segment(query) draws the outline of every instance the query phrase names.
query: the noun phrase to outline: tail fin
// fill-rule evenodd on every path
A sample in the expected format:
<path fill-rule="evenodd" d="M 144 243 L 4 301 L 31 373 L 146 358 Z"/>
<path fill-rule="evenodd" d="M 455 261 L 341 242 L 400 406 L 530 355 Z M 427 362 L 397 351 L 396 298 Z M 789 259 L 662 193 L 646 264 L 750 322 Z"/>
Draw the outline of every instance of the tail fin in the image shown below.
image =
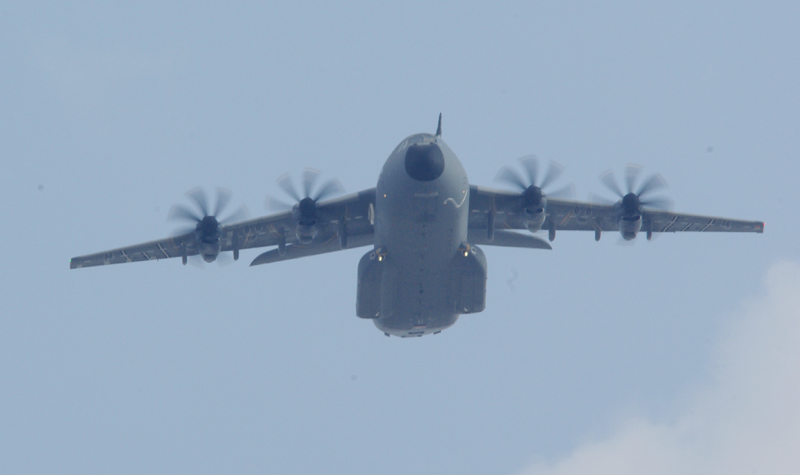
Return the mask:
<path fill-rule="evenodd" d="M 436 137 L 441 137 L 442 133 L 442 114 L 440 113 L 439 115 L 437 131 L 436 132 Z"/>

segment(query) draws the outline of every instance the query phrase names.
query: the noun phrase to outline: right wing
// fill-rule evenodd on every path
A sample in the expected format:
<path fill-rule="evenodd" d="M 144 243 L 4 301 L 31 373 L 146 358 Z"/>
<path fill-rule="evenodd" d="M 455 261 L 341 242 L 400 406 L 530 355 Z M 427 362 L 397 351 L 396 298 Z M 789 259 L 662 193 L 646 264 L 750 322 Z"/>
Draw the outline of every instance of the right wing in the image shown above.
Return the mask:
<path fill-rule="evenodd" d="M 193 256 L 199 253 L 195 238 L 194 233 L 182 235 L 144 243 L 76 257 L 70 260 L 70 269 L 133 262 L 156 260 L 185 256 Z"/>
<path fill-rule="evenodd" d="M 295 233 L 295 224 L 290 211 L 266 216 L 228 225 L 223 227 L 223 236 L 222 251 L 237 250 L 286 244 L 288 254 L 289 247 L 318 249 L 325 248 L 327 242 L 342 235 L 346 236 L 346 248 L 364 246 L 374 242 L 374 222 L 375 188 L 366 190 L 323 202 L 316 207 L 320 218 L 317 225 L 317 236 L 311 244 L 303 246 L 298 243 Z M 293 253 L 298 257 L 321 253 Z M 338 249 L 331 249 L 323 252 L 331 252 Z"/>
<path fill-rule="evenodd" d="M 337 251 L 341 249 L 371 245 L 374 241 L 374 221 L 375 187 L 363 191 L 323 202 L 317 205 L 318 218 L 316 239 L 309 245 L 298 244 L 291 210 L 224 226 L 220 230 L 220 252 L 233 251 L 236 256 L 239 250 L 262 247 L 275 246 L 286 250 L 282 254 L 278 248 L 263 254 L 254 261 L 253 265 Z M 183 235 L 76 257 L 70 260 L 70 269 L 113 264 L 192 256 L 200 253 L 194 231 Z"/>

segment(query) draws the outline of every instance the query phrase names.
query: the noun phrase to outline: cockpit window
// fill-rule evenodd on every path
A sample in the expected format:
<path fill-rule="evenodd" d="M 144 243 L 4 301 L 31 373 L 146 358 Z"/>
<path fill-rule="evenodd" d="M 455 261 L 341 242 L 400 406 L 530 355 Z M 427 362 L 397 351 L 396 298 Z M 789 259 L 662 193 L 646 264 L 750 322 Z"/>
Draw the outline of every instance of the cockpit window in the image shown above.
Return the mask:
<path fill-rule="evenodd" d="M 412 136 L 407 139 L 409 144 L 422 144 L 431 143 L 435 142 L 436 138 L 435 136 L 428 134 L 419 134 Z"/>
<path fill-rule="evenodd" d="M 400 143 L 395 149 L 392 153 L 396 153 L 401 150 L 405 149 L 411 145 L 415 144 L 419 144 L 436 143 L 436 137 L 432 135 L 428 134 L 417 134 L 407 138 Z"/>

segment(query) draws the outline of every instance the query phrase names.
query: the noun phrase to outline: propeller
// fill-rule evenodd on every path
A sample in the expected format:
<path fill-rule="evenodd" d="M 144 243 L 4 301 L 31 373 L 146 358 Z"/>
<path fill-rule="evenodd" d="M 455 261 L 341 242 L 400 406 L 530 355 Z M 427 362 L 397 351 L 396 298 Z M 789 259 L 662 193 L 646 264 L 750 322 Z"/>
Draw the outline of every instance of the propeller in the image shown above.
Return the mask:
<path fill-rule="evenodd" d="M 539 179 L 539 166 L 537 157 L 533 155 L 520 157 L 519 161 L 527 174 L 526 178 L 510 167 L 503 167 L 498 173 L 495 179 L 509 184 L 519 189 L 522 193 L 525 208 L 533 209 L 542 207 L 543 198 L 548 197 L 568 199 L 574 197 L 574 185 L 569 185 L 545 194 L 544 189 L 549 187 L 563 172 L 563 167 L 555 162 L 550 161 L 548 167 L 540 182 Z"/>
<path fill-rule="evenodd" d="M 313 169 L 305 169 L 303 173 L 302 186 L 303 196 L 299 194 L 293 185 L 291 177 L 288 173 L 278 178 L 277 183 L 284 192 L 296 202 L 294 206 L 270 196 L 267 197 L 265 205 L 269 211 L 283 211 L 291 209 L 293 219 L 295 223 L 295 233 L 298 244 L 310 244 L 317 235 L 317 225 L 318 219 L 317 202 L 337 194 L 343 193 L 344 189 L 338 180 L 332 179 L 327 181 L 317 188 L 315 185 L 321 172 Z"/>
<path fill-rule="evenodd" d="M 193 226 L 180 229 L 176 234 L 184 234 L 195 230 L 201 237 L 211 237 L 217 233 L 221 225 L 245 219 L 249 214 L 244 204 L 229 216 L 222 219 L 217 218 L 225 209 L 231 200 L 231 191 L 221 188 L 217 188 L 217 199 L 213 211 L 209 206 L 209 202 L 205 191 L 201 188 L 197 187 L 185 193 L 196 206 L 196 211 L 184 205 L 174 205 L 171 209 L 167 219 L 173 221 L 187 221 L 193 223 Z"/>
<path fill-rule="evenodd" d="M 654 174 L 649 177 L 637 188 L 636 183 L 642 170 L 641 166 L 633 164 L 627 164 L 625 171 L 625 177 L 626 193 L 624 193 L 617 183 L 612 171 L 609 170 L 601 175 L 600 180 L 605 186 L 621 199 L 621 204 L 624 214 L 631 216 L 638 215 L 644 207 L 666 210 L 670 209 L 672 205 L 671 200 L 663 197 L 647 197 L 653 192 L 667 187 L 666 182 L 660 174 Z M 595 201 L 603 202 L 604 200 L 601 198 Z"/>
<path fill-rule="evenodd" d="M 300 195 L 294 186 L 290 174 L 286 173 L 277 179 L 278 186 L 302 208 L 308 208 L 312 203 L 315 210 L 317 202 L 338 194 L 344 193 L 344 189 L 338 180 L 332 179 L 327 181 L 313 193 L 314 186 L 321 172 L 314 169 L 307 168 L 303 172 L 302 186 L 303 196 Z M 284 211 L 293 208 L 293 205 L 268 195 L 264 206 L 271 211 Z"/>
<path fill-rule="evenodd" d="M 217 187 L 217 198 L 213 209 L 209 207 L 209 201 L 205 191 L 199 187 L 189 191 L 187 195 L 194 204 L 196 209 L 182 205 L 174 205 L 170 211 L 168 218 L 170 220 L 188 221 L 193 224 L 178 229 L 175 234 L 182 235 L 194 232 L 198 252 L 203 261 L 210 262 L 217 260 L 220 255 L 220 227 L 225 224 L 245 219 L 248 215 L 247 209 L 244 205 L 225 218 L 218 219 L 217 216 L 223 213 L 230 201 L 231 195 L 230 191 Z M 223 259 L 219 260 L 219 264 L 224 264 L 228 260 L 224 254 Z M 238 258 L 238 250 L 234 249 L 234 259 Z M 186 260 L 184 255 L 184 265 Z"/>

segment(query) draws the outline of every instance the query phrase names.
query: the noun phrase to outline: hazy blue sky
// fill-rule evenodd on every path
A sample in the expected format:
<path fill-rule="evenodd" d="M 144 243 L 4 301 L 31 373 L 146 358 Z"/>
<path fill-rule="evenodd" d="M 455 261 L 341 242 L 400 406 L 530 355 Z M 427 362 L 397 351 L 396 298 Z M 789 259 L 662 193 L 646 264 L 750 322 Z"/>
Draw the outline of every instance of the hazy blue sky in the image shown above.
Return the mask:
<path fill-rule="evenodd" d="M 5 206 L 0 339 L 0 473 L 345 473 L 349 474 L 786 473 L 800 472 L 800 266 L 798 213 L 800 158 L 800 8 L 796 2 L 604 2 L 518 2 L 501 4 L 409 2 L 383 7 L 373 2 L 224 5 L 188 2 L 96 2 L 3 2 L 0 7 L 0 197 Z M 616 235 L 558 234 L 553 251 L 484 248 L 489 262 L 488 307 L 437 336 L 411 340 L 388 338 L 355 315 L 356 266 L 364 249 L 253 268 L 246 266 L 260 251 L 247 251 L 231 266 L 184 267 L 176 260 L 69 271 L 69 257 L 167 236 L 175 227 L 165 221 L 169 208 L 194 186 L 225 186 L 257 216 L 280 174 L 316 167 L 353 192 L 374 186 L 384 159 L 407 134 L 433 131 L 442 111 L 445 142 L 459 155 L 472 183 L 493 186 L 497 170 L 529 152 L 563 164 L 581 199 L 603 190 L 597 176 L 632 161 L 664 176 L 678 211 L 766 221 L 765 235 L 670 235 L 621 247 Z"/>

